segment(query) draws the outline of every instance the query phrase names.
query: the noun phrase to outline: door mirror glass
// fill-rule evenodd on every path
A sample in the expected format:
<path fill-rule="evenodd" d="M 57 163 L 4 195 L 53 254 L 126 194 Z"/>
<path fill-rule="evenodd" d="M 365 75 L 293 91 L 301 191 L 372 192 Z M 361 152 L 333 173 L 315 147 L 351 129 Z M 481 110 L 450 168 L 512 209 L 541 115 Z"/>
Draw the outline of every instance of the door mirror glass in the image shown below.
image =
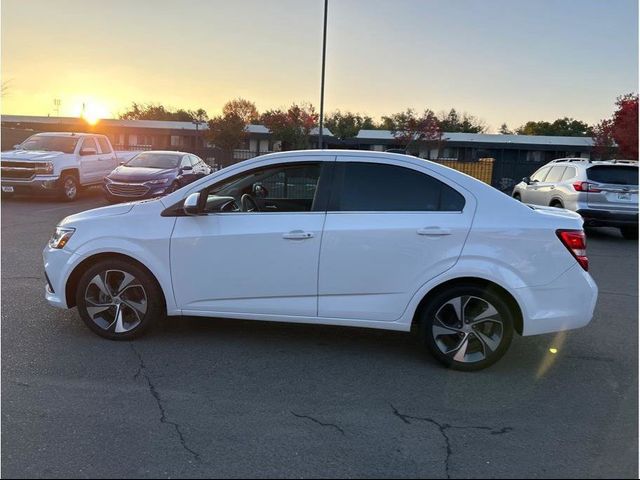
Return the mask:
<path fill-rule="evenodd" d="M 193 166 L 191 165 L 185 165 L 181 167 L 181 171 L 185 172 L 186 171 L 191 171 L 193 170 Z"/>
<path fill-rule="evenodd" d="M 201 215 L 200 198 L 200 192 L 195 193 L 191 194 L 185 199 L 183 207 L 185 214 L 190 216 Z"/>
<path fill-rule="evenodd" d="M 97 155 L 97 150 L 94 148 L 83 148 L 80 153 L 81 156 L 96 155 Z"/>
<path fill-rule="evenodd" d="M 256 198 L 267 198 L 268 196 L 268 190 L 261 183 L 257 183 L 255 184 L 254 184 L 252 189 L 253 193 Z"/>
<path fill-rule="evenodd" d="M 527 176 L 522 179 L 522 181 L 528 185 L 531 184 L 531 178 Z"/>

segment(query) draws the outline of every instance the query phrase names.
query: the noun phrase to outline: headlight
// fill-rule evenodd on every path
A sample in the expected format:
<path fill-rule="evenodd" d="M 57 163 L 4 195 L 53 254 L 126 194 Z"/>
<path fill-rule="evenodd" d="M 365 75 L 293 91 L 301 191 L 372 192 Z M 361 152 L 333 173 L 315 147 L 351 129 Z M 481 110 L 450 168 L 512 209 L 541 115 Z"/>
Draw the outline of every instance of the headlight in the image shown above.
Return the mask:
<path fill-rule="evenodd" d="M 163 185 L 169 182 L 169 178 L 162 178 L 164 179 L 160 179 L 152 180 L 144 183 L 151 185 Z"/>
<path fill-rule="evenodd" d="M 54 170 L 54 166 L 52 162 L 44 162 L 46 163 L 37 164 L 35 168 L 35 172 L 38 174 L 52 174 Z"/>
<path fill-rule="evenodd" d="M 61 249 L 67 244 L 69 240 L 75 232 L 75 228 L 63 227 L 57 227 L 55 232 L 49 242 L 49 247 L 56 249 Z"/>

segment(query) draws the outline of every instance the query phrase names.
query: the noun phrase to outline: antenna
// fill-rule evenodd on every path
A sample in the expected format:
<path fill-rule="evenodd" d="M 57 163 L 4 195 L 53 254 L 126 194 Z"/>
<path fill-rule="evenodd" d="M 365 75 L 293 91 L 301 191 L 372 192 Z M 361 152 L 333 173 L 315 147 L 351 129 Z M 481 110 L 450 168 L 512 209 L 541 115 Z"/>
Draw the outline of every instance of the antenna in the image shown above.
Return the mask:
<path fill-rule="evenodd" d="M 56 114 L 56 116 L 59 116 L 60 110 L 61 100 L 57 98 L 54 98 L 53 102 L 54 106 L 54 110 Z"/>

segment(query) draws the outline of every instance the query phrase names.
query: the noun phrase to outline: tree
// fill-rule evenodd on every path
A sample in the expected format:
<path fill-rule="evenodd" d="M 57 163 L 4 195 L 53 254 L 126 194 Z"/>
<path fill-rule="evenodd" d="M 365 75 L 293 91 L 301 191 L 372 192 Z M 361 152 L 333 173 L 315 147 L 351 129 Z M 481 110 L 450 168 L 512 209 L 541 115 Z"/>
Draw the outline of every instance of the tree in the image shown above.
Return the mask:
<path fill-rule="evenodd" d="M 223 108 L 223 115 L 231 114 L 232 113 L 238 116 L 248 125 L 258 121 L 259 117 L 259 113 L 254 103 L 248 100 L 241 98 L 237 98 L 226 103 Z"/>
<path fill-rule="evenodd" d="M 312 129 L 317 125 L 318 119 L 318 115 L 312 105 L 308 103 L 299 105 L 294 103 L 289 109 L 285 111 L 281 109 L 270 110 L 262 114 L 261 121 L 271 132 L 275 140 L 282 141 L 282 150 L 301 149 L 305 149 L 309 148 L 309 136 Z"/>
<path fill-rule="evenodd" d="M 461 118 L 456 110 L 452 108 L 449 112 L 441 112 L 438 117 L 438 120 L 441 130 L 445 132 L 479 133 L 483 133 L 488 129 L 484 121 L 478 119 L 474 116 L 464 112 Z"/>
<path fill-rule="evenodd" d="M 201 120 L 206 120 L 207 116 L 206 112 L 202 108 L 195 111 L 180 109 L 173 111 L 160 104 L 140 104 L 133 102 L 126 112 L 120 115 L 120 119 L 139 120 L 150 120 L 173 121 L 178 121 L 191 122 L 198 119 L 199 116 Z"/>
<path fill-rule="evenodd" d="M 633 93 L 621 96 L 616 101 L 617 110 L 614 113 L 612 121 L 612 135 L 618 146 L 619 157 L 629 159 L 638 159 L 638 95 Z"/>
<path fill-rule="evenodd" d="M 207 133 L 207 138 L 218 147 L 231 155 L 233 150 L 244 140 L 247 134 L 246 129 L 246 123 L 240 116 L 232 112 L 227 114 L 218 116 L 211 119 L 208 123 L 209 129 Z"/>
<path fill-rule="evenodd" d="M 546 121 L 529 121 L 524 125 L 515 130 L 518 135 L 536 135 L 559 136 L 591 136 L 593 132 L 587 123 L 570 118 L 566 117 L 558 119 L 551 123 Z"/>
<path fill-rule="evenodd" d="M 324 123 L 327 128 L 337 137 L 342 140 L 355 137 L 361 129 L 374 129 L 375 127 L 374 123 L 371 117 L 365 115 L 363 116 L 357 113 L 347 112 L 342 113 L 340 110 L 336 110 L 336 111 L 327 116 Z"/>
<path fill-rule="evenodd" d="M 607 119 L 603 120 L 592 128 L 593 132 L 593 139 L 594 143 L 593 150 L 593 156 L 598 159 L 606 160 L 612 158 L 615 147 L 615 143 L 613 135 L 613 120 Z"/>
<path fill-rule="evenodd" d="M 499 131 L 500 134 L 508 135 L 513 133 L 508 127 L 506 123 L 503 123 L 500 128 Z"/>
<path fill-rule="evenodd" d="M 440 150 L 444 144 L 442 131 L 436 116 L 431 110 L 425 110 L 422 115 L 417 115 L 413 109 L 408 109 L 404 112 L 397 113 L 387 117 L 389 121 L 394 127 L 391 131 L 395 139 L 405 146 L 406 150 L 409 152 L 421 143 L 427 146 L 428 149 L 436 148 Z"/>

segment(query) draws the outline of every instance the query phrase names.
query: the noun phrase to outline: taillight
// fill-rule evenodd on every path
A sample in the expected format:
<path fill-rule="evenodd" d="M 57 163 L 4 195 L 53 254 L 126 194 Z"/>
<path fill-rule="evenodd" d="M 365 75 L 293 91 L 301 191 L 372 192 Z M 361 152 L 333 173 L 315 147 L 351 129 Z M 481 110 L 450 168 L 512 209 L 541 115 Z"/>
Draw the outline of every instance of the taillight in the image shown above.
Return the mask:
<path fill-rule="evenodd" d="M 593 184 L 588 182 L 575 182 L 574 181 L 573 186 L 576 191 L 583 192 L 588 192 L 597 193 L 602 191 Z"/>
<path fill-rule="evenodd" d="M 589 263 L 586 251 L 586 237 L 583 230 L 557 230 L 556 233 L 558 237 L 566 248 L 571 252 L 574 257 L 585 271 L 588 271 Z"/>

